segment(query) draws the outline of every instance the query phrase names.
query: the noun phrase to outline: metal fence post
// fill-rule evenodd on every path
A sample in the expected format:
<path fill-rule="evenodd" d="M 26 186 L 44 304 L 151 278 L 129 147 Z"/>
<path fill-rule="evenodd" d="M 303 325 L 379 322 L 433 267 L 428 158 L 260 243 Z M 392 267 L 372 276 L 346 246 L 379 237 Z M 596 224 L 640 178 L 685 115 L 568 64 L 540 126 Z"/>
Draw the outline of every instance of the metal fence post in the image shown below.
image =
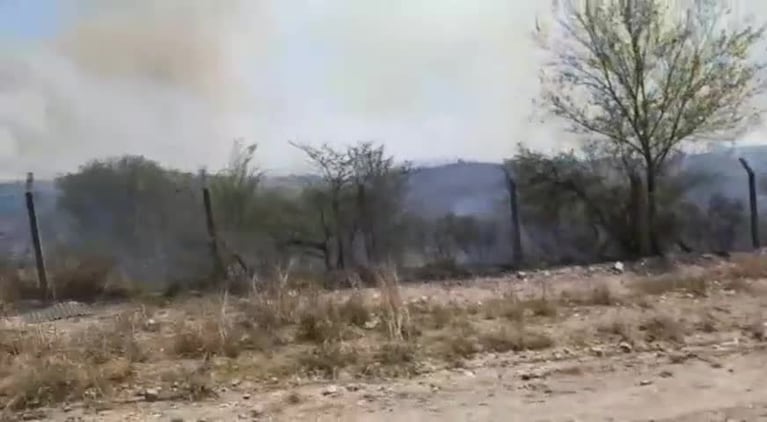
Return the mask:
<path fill-rule="evenodd" d="M 506 165 L 501 165 L 505 176 L 510 205 L 510 214 L 512 229 L 512 237 L 513 259 L 515 267 L 520 267 L 524 258 L 522 247 L 518 205 L 518 197 L 517 186 Z"/>
<path fill-rule="evenodd" d="M 755 176 L 753 169 L 752 169 L 744 158 L 739 158 L 740 163 L 744 168 L 748 175 L 749 191 L 750 213 L 751 234 L 753 247 L 756 249 L 760 249 L 759 222 Z"/>
<path fill-rule="evenodd" d="M 44 258 L 35 205 L 33 192 L 34 176 L 30 171 L 27 175 L 25 197 L 32 241 L 34 250 L 38 280 L 38 286 L 40 290 L 41 300 L 46 301 L 52 299 L 51 290 L 48 281 L 48 277 Z"/>
<path fill-rule="evenodd" d="M 213 277 L 216 278 L 224 276 L 224 267 L 219 249 L 218 238 L 212 207 L 212 204 L 210 190 L 208 185 L 207 174 L 203 169 L 200 173 L 202 182 L 203 204 L 205 212 L 206 222 L 206 227 L 209 241 L 209 245 L 213 267 Z"/>

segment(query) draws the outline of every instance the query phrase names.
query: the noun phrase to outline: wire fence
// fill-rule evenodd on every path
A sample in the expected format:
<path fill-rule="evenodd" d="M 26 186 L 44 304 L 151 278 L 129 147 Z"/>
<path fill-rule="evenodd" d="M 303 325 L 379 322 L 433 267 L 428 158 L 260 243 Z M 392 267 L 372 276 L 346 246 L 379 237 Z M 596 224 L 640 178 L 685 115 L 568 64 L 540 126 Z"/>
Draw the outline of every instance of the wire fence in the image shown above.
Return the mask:
<path fill-rule="evenodd" d="M 56 293 L 56 284 L 66 278 L 77 285 L 77 280 L 103 276 L 107 273 L 155 286 L 226 276 L 233 269 L 251 276 L 258 265 L 273 262 L 275 256 L 268 253 L 275 246 L 255 236 L 227 228 L 217 227 L 216 210 L 206 175 L 202 173 L 198 175 L 180 175 L 170 183 L 155 183 L 151 178 L 136 182 L 135 186 L 123 186 L 119 192 L 99 189 L 98 178 L 64 180 L 70 194 L 62 198 L 59 187 L 48 181 L 35 182 L 31 173 L 25 183 L 5 184 L 0 193 L 0 245 L 7 264 L 11 262 L 24 277 L 34 280 L 47 299 Z M 541 252 L 532 238 L 534 229 L 520 222 L 520 209 L 525 204 L 517 199 L 518 187 L 509 173 L 505 171 L 506 207 L 505 223 L 494 227 L 503 232 L 487 242 L 490 249 L 511 245 L 510 253 L 504 253 L 509 267 L 519 267 L 525 262 L 534 261 Z M 728 244 L 733 248 L 757 248 L 761 247 L 756 172 L 741 158 L 749 188 L 747 223 L 731 227 Z M 83 269 L 79 264 L 89 257 L 95 259 L 110 258 L 110 263 Z"/>

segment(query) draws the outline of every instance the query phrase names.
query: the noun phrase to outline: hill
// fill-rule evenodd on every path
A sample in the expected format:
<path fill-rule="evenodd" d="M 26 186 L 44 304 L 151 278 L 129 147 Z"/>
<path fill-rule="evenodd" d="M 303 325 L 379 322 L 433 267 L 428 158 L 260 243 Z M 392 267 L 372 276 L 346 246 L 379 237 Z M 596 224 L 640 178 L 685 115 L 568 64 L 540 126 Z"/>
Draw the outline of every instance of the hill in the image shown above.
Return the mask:
<path fill-rule="evenodd" d="M 503 223 L 507 210 L 505 203 L 507 197 L 503 172 L 497 163 L 459 162 L 415 169 L 409 181 L 409 190 L 406 200 L 406 207 L 415 214 L 427 218 L 437 218 L 448 213 L 498 219 Z M 746 201 L 748 197 L 747 191 L 746 174 L 738 160 L 739 156 L 747 159 L 758 175 L 767 174 L 767 146 L 752 146 L 720 150 L 687 156 L 682 164 L 686 171 L 701 172 L 712 176 L 708 182 L 690 191 L 690 198 L 700 205 L 705 205 L 710 197 L 716 193 Z M 18 249 L 28 243 L 28 231 L 24 203 L 24 182 L 0 183 L 0 250 Z M 57 223 L 55 205 L 57 193 L 53 182 L 41 180 L 35 186 L 38 210 L 46 226 Z M 293 175 L 267 178 L 265 182 L 268 186 L 287 189 L 296 189 L 305 184 L 317 180 L 315 175 Z"/>

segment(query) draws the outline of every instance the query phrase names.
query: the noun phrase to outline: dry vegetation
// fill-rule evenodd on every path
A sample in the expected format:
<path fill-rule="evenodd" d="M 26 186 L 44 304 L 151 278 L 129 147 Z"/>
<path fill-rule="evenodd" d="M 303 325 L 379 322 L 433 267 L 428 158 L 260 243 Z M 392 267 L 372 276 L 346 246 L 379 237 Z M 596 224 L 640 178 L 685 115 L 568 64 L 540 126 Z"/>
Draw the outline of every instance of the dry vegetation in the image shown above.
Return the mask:
<path fill-rule="evenodd" d="M 628 344 L 634 350 L 661 344 L 668 348 L 685 343 L 692 334 L 714 334 L 735 328 L 761 341 L 764 335 L 761 314 L 737 319 L 700 301 L 713 297 L 738 295 L 760 297 L 767 264 L 761 257 L 747 256 L 705 271 L 704 275 L 673 274 L 635 278 L 626 275 L 627 283 L 568 284 L 559 292 L 535 289 L 520 294 L 519 283 L 507 283 L 480 300 L 438 300 L 426 297 L 413 298 L 404 293 L 412 287 L 401 287 L 394 271 L 380 270 L 374 275 L 377 288 L 329 291 L 307 281 L 293 282 L 286 276 L 272 283 L 265 283 L 243 297 L 223 294 L 177 299 L 161 305 L 141 305 L 139 301 L 114 316 L 71 323 L 69 329 L 55 330 L 56 324 L 4 328 L 0 336 L 0 403 L 9 411 L 73 402 L 97 403 L 152 388 L 158 389 L 152 400 L 198 400 L 216 396 L 216 386 L 236 378 L 266 385 L 278 385 L 296 380 L 347 379 L 377 379 L 383 377 L 408 377 L 442 368 L 458 367 L 487 353 L 527 352 L 566 348 L 572 353 L 590 353 L 596 347 Z M 677 306 L 695 302 L 699 305 L 692 314 Z M 663 301 L 676 301 L 674 306 L 665 306 Z"/>

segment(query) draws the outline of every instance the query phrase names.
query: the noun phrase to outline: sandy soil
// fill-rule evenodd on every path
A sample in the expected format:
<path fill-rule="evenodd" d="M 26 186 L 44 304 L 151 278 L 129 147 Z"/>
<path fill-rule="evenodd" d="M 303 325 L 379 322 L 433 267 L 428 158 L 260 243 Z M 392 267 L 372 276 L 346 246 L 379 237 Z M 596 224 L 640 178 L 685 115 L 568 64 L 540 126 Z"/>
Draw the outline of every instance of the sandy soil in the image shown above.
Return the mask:
<path fill-rule="evenodd" d="M 247 388 L 232 388 L 215 400 L 189 404 L 139 401 L 92 413 L 77 408 L 49 413 L 46 420 L 95 421 L 147 421 L 151 420 L 216 421 L 252 420 L 275 421 L 647 421 L 767 421 L 767 354 L 764 347 L 735 345 L 731 344 L 684 349 L 673 352 L 654 352 L 510 365 L 501 357 L 475 362 L 466 369 L 440 372 L 410 380 L 376 384 L 315 385 L 289 390 L 277 390 L 267 394 L 249 393 Z"/>
<path fill-rule="evenodd" d="M 99 406 L 74 404 L 52 409 L 31 410 L 21 414 L 26 420 L 85 421 L 367 421 L 671 421 L 683 422 L 724 421 L 767 421 L 767 342 L 748 333 L 745 327 L 767 320 L 767 295 L 740 293 L 722 290 L 703 297 L 681 294 L 654 296 L 642 305 L 594 306 L 567 306 L 556 319 L 541 321 L 540 327 L 559 340 L 555 348 L 533 352 L 481 354 L 455 368 L 438 368 L 408 379 L 361 380 L 347 377 L 331 381 L 276 382 L 270 386 L 248 379 L 245 374 L 217 387 L 217 397 L 195 402 L 152 400 L 127 393 Z M 416 285 L 402 288 L 406 300 L 474 304 L 489 300 L 510 289 L 521 297 L 545 294 L 558 297 L 564 291 L 604 284 L 620 294 L 639 275 L 613 272 L 608 268 L 570 268 L 527 275 L 439 285 Z M 711 320 L 716 327 L 691 332 L 681 344 L 639 341 L 628 346 L 618 339 L 575 346 L 569 338 L 587 330 L 594 330 L 616 321 L 646 318 L 648 312 L 665 312 L 693 327 Z M 687 274 L 709 274 L 710 265 L 686 265 L 682 271 Z M 158 323 L 173 318 L 172 312 L 157 313 Z M 71 330 L 88 321 L 65 322 Z M 374 298 L 378 293 L 372 289 L 366 293 Z"/>

